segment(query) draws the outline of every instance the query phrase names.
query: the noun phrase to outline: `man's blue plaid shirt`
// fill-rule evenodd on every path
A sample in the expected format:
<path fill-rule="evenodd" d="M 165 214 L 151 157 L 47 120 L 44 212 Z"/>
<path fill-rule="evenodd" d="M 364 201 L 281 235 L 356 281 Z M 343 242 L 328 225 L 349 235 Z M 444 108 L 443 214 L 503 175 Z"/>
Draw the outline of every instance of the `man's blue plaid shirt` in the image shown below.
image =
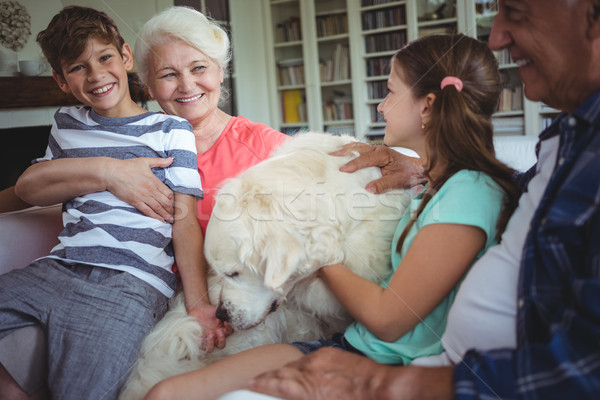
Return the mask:
<path fill-rule="evenodd" d="M 517 335 L 517 348 L 485 352 L 469 351 L 456 369 L 454 376 L 455 394 L 458 399 L 600 399 L 600 92 L 596 92 L 572 114 L 561 114 L 553 124 L 540 135 L 540 141 L 560 134 L 560 144 L 555 170 L 532 221 L 525 245 L 518 288 Z"/>

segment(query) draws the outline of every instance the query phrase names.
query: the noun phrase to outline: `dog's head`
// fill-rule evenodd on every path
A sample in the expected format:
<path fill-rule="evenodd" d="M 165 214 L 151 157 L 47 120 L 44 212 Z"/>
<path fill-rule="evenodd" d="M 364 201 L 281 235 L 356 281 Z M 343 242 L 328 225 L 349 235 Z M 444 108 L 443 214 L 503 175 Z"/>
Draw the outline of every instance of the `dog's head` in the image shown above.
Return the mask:
<path fill-rule="evenodd" d="M 339 243 L 332 243 L 341 240 L 329 234 L 328 240 L 318 237 L 320 231 L 314 227 L 315 220 L 306 216 L 304 222 L 302 215 L 290 215 L 290 209 L 285 202 L 297 195 L 288 191 L 277 193 L 277 185 L 264 185 L 245 176 L 243 180 L 235 179 L 228 182 L 220 192 L 207 228 L 205 247 L 207 261 L 219 278 L 221 289 L 217 314 L 219 318 L 227 321 L 237 330 L 248 329 L 259 324 L 285 301 L 287 295 L 297 282 L 313 274 L 323 263 L 307 255 L 318 251 L 314 245 L 342 248 Z M 302 201 L 295 197 L 294 201 Z"/>

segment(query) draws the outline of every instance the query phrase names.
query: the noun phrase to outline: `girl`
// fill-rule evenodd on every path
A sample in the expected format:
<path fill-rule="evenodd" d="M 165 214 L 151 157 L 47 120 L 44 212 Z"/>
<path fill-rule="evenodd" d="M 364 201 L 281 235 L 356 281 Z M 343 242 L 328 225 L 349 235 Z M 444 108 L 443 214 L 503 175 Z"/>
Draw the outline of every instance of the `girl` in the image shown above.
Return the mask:
<path fill-rule="evenodd" d="M 434 35 L 421 38 L 407 45 L 392 57 L 387 96 L 378 107 L 386 122 L 384 141 L 386 145 L 407 147 L 417 152 L 425 168 L 427 183 L 421 193 L 415 197 L 397 227 L 392 254 L 393 270 L 381 286 L 359 277 L 341 264 L 324 266 L 319 274 L 338 299 L 356 320 L 345 332 L 330 339 L 310 342 L 261 346 L 232 356 L 202 369 L 168 379 L 155 386 L 146 398 L 210 399 L 232 390 L 246 387 L 249 380 L 260 373 L 277 368 L 323 346 L 332 346 L 359 353 L 383 363 L 407 365 L 416 358 L 442 353 L 443 349 L 440 339 L 445 327 L 447 314 L 460 282 L 472 264 L 490 246 L 496 243 L 517 203 L 519 193 L 512 181 L 512 170 L 495 159 L 490 118 L 496 108 L 501 88 L 496 59 L 484 43 L 463 35 Z"/>

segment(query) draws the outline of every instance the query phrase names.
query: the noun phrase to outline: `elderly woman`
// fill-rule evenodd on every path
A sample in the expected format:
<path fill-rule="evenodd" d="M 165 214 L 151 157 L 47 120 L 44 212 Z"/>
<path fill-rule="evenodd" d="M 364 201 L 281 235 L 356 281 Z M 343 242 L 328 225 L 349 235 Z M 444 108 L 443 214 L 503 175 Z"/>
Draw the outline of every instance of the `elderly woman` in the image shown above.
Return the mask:
<path fill-rule="evenodd" d="M 223 79 L 230 56 L 229 40 L 224 30 L 201 13 L 186 7 L 172 7 L 154 17 L 143 26 L 135 45 L 136 60 L 142 82 L 147 85 L 150 94 L 166 113 L 183 117 L 191 123 L 196 137 L 198 167 L 205 197 L 197 203 L 197 216 L 204 232 L 214 204 L 214 197 L 221 181 L 234 176 L 268 157 L 272 150 L 286 140 L 287 136 L 262 124 L 253 122 L 243 117 L 233 117 L 218 109 Z M 106 189 L 150 217 L 173 221 L 173 193 L 152 172 L 151 168 L 163 168 L 171 164 L 172 160 L 157 158 L 140 158 L 125 160 L 106 158 L 78 158 L 45 162 L 45 168 L 30 167 L 19 180 L 17 190 L 20 200 L 15 195 L 15 188 L 10 188 L 0 193 L 0 211 L 23 208 L 28 204 L 49 205 L 64 202 L 76 196 Z M 207 350 L 225 347 L 225 329 L 210 330 L 205 343 Z M 204 326 L 211 326 L 215 317 L 215 307 L 207 303 L 202 313 L 195 315 Z M 35 343 L 41 334 L 39 330 L 24 336 L 24 345 Z M 0 385 L 14 384 L 0 367 Z"/>
<path fill-rule="evenodd" d="M 152 97 L 156 99 L 165 112 L 185 118 L 193 125 L 198 153 L 198 165 L 204 191 L 204 199 L 198 202 L 198 216 L 204 231 L 213 207 L 215 191 L 223 180 L 234 176 L 251 166 L 266 158 L 273 148 L 282 143 L 287 136 L 262 124 L 252 122 L 243 117 L 233 117 L 217 108 L 221 92 L 221 86 L 229 57 L 229 40 L 224 30 L 195 10 L 183 7 L 173 7 L 155 16 L 144 25 L 135 44 L 135 55 L 140 77 Z"/>

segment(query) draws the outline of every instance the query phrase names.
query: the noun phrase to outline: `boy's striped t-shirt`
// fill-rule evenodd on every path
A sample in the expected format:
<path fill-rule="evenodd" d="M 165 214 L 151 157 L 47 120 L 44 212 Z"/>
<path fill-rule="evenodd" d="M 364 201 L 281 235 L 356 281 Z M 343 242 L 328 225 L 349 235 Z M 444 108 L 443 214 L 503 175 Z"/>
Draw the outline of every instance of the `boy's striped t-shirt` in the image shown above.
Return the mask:
<path fill-rule="evenodd" d="M 149 283 L 167 296 L 171 296 L 176 288 L 176 278 L 170 269 L 174 261 L 171 224 L 147 217 L 130 205 L 120 200 L 107 190 L 77 197 L 63 204 L 63 219 L 64 229 L 59 236 L 59 244 L 53 248 L 49 256 L 70 262 L 87 264 L 125 271 Z M 173 157 L 174 161 L 169 167 L 162 169 L 153 169 L 153 174 L 174 191 L 202 198 L 202 191 L 197 166 L 195 140 L 190 123 L 183 119 L 159 113 L 146 113 L 138 116 L 123 118 L 108 118 L 100 116 L 88 107 L 65 107 L 56 112 L 45 156 L 33 162 L 63 158 L 110 157 L 123 160 L 140 157 Z"/>

